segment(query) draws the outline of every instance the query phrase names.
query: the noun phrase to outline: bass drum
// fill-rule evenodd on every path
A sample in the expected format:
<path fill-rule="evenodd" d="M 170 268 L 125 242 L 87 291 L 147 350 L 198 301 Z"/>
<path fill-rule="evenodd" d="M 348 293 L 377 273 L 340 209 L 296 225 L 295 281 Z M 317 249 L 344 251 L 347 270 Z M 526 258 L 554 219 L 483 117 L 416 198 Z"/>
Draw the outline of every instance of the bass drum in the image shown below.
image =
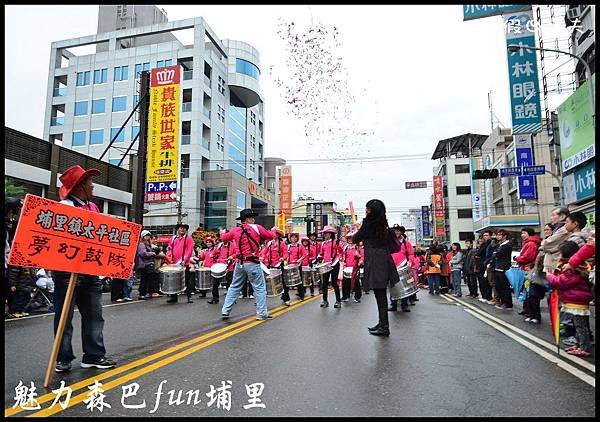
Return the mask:
<path fill-rule="evenodd" d="M 263 271 L 265 279 L 266 295 L 268 297 L 273 297 L 277 296 L 281 294 L 283 290 L 282 277 L 282 273 L 280 269 L 274 268 L 269 269 L 263 266 Z"/>
<path fill-rule="evenodd" d="M 181 292 L 185 291 L 185 270 L 181 265 L 174 264 L 164 266 L 159 269 L 159 288 L 162 293 L 168 295 L 181 293 Z"/>
<path fill-rule="evenodd" d="M 310 266 L 303 266 L 302 269 L 302 285 L 305 287 L 309 287 L 317 284 L 318 283 L 317 278 L 317 274 L 316 272 L 312 270 Z"/>
<path fill-rule="evenodd" d="M 403 299 L 408 297 L 418 292 L 419 288 L 418 287 L 414 280 L 412 268 L 410 265 L 406 265 L 406 260 L 397 267 L 399 278 L 399 282 L 394 285 L 390 290 L 390 295 L 392 299 Z"/>
<path fill-rule="evenodd" d="M 299 264 L 291 264 L 284 267 L 283 277 L 285 282 L 288 287 L 296 286 L 302 283 L 300 276 Z"/>
<path fill-rule="evenodd" d="M 197 267 L 195 273 L 195 285 L 196 289 L 201 290 L 210 290 L 212 287 L 211 269 L 206 267 Z"/>

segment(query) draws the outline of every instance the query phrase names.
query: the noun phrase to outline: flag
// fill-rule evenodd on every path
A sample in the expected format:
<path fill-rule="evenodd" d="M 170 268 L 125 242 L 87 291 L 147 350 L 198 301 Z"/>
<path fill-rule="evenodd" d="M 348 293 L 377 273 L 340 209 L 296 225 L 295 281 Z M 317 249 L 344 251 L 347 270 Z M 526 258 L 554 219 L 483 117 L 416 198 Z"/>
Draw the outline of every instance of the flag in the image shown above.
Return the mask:
<path fill-rule="evenodd" d="M 560 329 L 560 323 L 559 308 L 558 304 L 559 302 L 559 298 L 557 290 L 553 289 L 549 297 L 549 309 L 551 325 L 553 335 L 555 342 L 557 346 L 557 353 L 559 353 Z"/>

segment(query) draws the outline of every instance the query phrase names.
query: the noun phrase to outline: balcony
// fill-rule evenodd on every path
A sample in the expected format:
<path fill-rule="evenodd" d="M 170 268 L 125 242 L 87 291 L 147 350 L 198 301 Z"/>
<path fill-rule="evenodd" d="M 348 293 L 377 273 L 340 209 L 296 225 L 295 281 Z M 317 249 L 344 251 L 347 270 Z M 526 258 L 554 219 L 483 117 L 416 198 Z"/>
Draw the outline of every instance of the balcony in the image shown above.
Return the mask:
<path fill-rule="evenodd" d="M 189 135 L 181 135 L 181 144 L 184 145 L 189 145 L 191 141 L 191 135 L 187 134 Z"/>
<path fill-rule="evenodd" d="M 66 96 L 67 94 L 67 88 L 65 87 L 61 87 L 63 88 L 56 88 L 55 87 L 53 96 L 55 97 L 59 97 Z"/>
<path fill-rule="evenodd" d="M 189 80 L 193 79 L 193 70 L 183 71 L 183 80 Z"/>
<path fill-rule="evenodd" d="M 59 126 L 64 125 L 64 117 L 52 117 L 51 120 L 51 126 Z"/>
<path fill-rule="evenodd" d="M 211 110 L 209 108 L 205 107 L 203 109 L 203 113 L 210 121 L 211 114 Z"/>
<path fill-rule="evenodd" d="M 191 112 L 192 110 L 192 102 L 186 102 L 182 103 L 182 112 Z"/>

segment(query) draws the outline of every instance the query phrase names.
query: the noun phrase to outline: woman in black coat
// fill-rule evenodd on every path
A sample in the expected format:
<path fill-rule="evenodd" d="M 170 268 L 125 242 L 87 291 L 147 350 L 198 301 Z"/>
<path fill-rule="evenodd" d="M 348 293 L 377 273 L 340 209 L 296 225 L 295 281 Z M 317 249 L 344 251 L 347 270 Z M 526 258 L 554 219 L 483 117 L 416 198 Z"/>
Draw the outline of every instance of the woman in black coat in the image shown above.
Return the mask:
<path fill-rule="evenodd" d="M 376 326 L 369 328 L 370 334 L 381 336 L 390 336 L 387 308 L 387 288 L 395 285 L 399 280 L 398 274 L 392 258 L 389 246 L 392 234 L 388 227 L 385 206 L 382 201 L 375 199 L 367 202 L 366 207 L 366 216 L 359 230 L 353 237 L 353 241 L 356 245 L 363 240 L 365 254 L 363 284 L 365 290 L 373 290 L 377 301 L 379 322 Z"/>

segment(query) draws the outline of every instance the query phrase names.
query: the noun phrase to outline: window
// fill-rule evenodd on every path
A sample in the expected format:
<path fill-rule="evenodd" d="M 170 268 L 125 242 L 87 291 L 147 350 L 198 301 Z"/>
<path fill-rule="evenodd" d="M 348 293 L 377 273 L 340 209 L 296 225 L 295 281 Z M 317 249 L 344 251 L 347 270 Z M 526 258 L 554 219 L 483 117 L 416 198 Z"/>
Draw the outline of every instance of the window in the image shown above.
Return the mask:
<path fill-rule="evenodd" d="M 133 107 L 135 107 L 138 103 L 140 100 L 140 96 L 138 95 L 134 95 L 133 100 Z M 139 108 L 138 109 L 139 111 Z"/>
<path fill-rule="evenodd" d="M 81 146 L 86 144 L 86 132 L 84 131 L 80 131 L 76 132 L 73 132 L 72 137 L 72 146 Z"/>
<path fill-rule="evenodd" d="M 251 135 L 250 136 L 250 146 L 253 148 L 255 148 L 255 136 Z"/>
<path fill-rule="evenodd" d="M 224 85 L 225 83 L 224 79 L 219 76 L 218 77 L 218 91 L 223 95 L 225 95 L 225 89 Z"/>
<path fill-rule="evenodd" d="M 109 69 L 105 68 L 103 69 L 99 69 L 94 71 L 94 84 L 97 84 L 106 83 L 108 79 L 108 70 Z"/>
<path fill-rule="evenodd" d="M 224 139 L 221 135 L 217 134 L 217 149 L 220 151 L 224 152 Z"/>
<path fill-rule="evenodd" d="M 92 114 L 97 114 L 106 112 L 105 111 L 105 99 L 97 99 L 92 101 Z"/>
<path fill-rule="evenodd" d="M 128 66 L 119 66 L 114 68 L 114 81 L 124 81 L 128 80 Z"/>
<path fill-rule="evenodd" d="M 246 208 L 246 195 L 244 192 L 237 190 L 237 210 L 238 212 Z"/>
<path fill-rule="evenodd" d="M 115 159 L 109 159 L 109 164 L 116 165 L 114 166 L 119 166 L 119 164 L 121 160 L 121 158 L 117 158 Z"/>
<path fill-rule="evenodd" d="M 217 163 L 216 166 L 217 170 L 223 170 L 223 165 Z"/>
<path fill-rule="evenodd" d="M 157 68 L 161 68 L 164 67 L 164 60 L 161 60 L 157 61 Z"/>
<path fill-rule="evenodd" d="M 83 101 L 81 102 L 76 102 L 75 105 L 75 111 L 74 115 L 77 116 L 87 115 L 88 113 L 88 101 Z"/>
<path fill-rule="evenodd" d="M 127 106 L 127 99 L 126 95 L 121 97 L 114 97 L 113 100 L 112 111 L 115 112 L 125 111 Z"/>
<path fill-rule="evenodd" d="M 472 219 L 472 209 L 468 208 L 470 209 L 459 209 L 457 210 L 458 216 L 459 219 L 463 218 L 467 218 Z"/>
<path fill-rule="evenodd" d="M 250 111 L 250 120 L 253 125 L 255 125 L 256 121 L 255 118 L 256 116 L 254 112 Z"/>
<path fill-rule="evenodd" d="M 164 66 L 167 67 L 172 66 L 172 59 L 166 59 L 164 62 Z"/>
<path fill-rule="evenodd" d="M 459 240 L 462 241 L 470 240 L 474 240 L 475 238 L 474 234 L 471 232 L 459 232 Z"/>
<path fill-rule="evenodd" d="M 259 69 L 255 65 L 248 61 L 236 57 L 236 72 L 244 74 L 258 80 L 260 73 Z"/>
<path fill-rule="evenodd" d="M 103 143 L 103 134 L 104 130 L 102 129 L 98 129 L 96 130 L 91 130 L 90 133 L 90 145 L 104 144 Z"/>
<path fill-rule="evenodd" d="M 127 209 L 126 205 L 121 203 L 109 201 L 108 204 L 108 214 L 122 217 L 126 217 L 126 209 Z"/>
<path fill-rule="evenodd" d="M 455 172 L 456 174 L 467 173 L 467 174 L 470 173 L 470 165 L 468 164 L 458 164 L 460 165 L 455 165 Z"/>
<path fill-rule="evenodd" d="M 83 72 L 79 72 L 77 73 L 77 77 L 76 86 L 85 86 L 90 84 L 90 71 L 87 71 Z"/>
<path fill-rule="evenodd" d="M 144 71 L 149 71 L 150 69 L 150 64 L 151 63 L 147 62 L 142 64 L 140 63 L 136 64 L 135 67 L 135 75 L 136 79 L 140 78 L 141 76 L 141 72 Z"/>
<path fill-rule="evenodd" d="M 125 131 L 123 130 L 115 140 L 114 142 L 116 143 L 125 141 Z M 112 140 L 119 130 L 121 128 L 111 128 L 111 140 Z"/>
<path fill-rule="evenodd" d="M 224 116 L 225 110 L 225 109 L 218 104 L 218 118 L 223 124 L 225 120 L 225 114 Z"/>
<path fill-rule="evenodd" d="M 132 141 L 135 140 L 136 136 L 138 135 L 140 131 L 140 127 L 138 126 L 132 126 Z"/>
<path fill-rule="evenodd" d="M 181 163 L 182 177 L 185 178 L 189 178 L 190 170 L 190 154 L 182 154 L 181 157 Z"/>
<path fill-rule="evenodd" d="M 471 194 L 471 187 L 469 186 L 457 186 L 456 189 L 456 194 L 458 195 Z"/>

